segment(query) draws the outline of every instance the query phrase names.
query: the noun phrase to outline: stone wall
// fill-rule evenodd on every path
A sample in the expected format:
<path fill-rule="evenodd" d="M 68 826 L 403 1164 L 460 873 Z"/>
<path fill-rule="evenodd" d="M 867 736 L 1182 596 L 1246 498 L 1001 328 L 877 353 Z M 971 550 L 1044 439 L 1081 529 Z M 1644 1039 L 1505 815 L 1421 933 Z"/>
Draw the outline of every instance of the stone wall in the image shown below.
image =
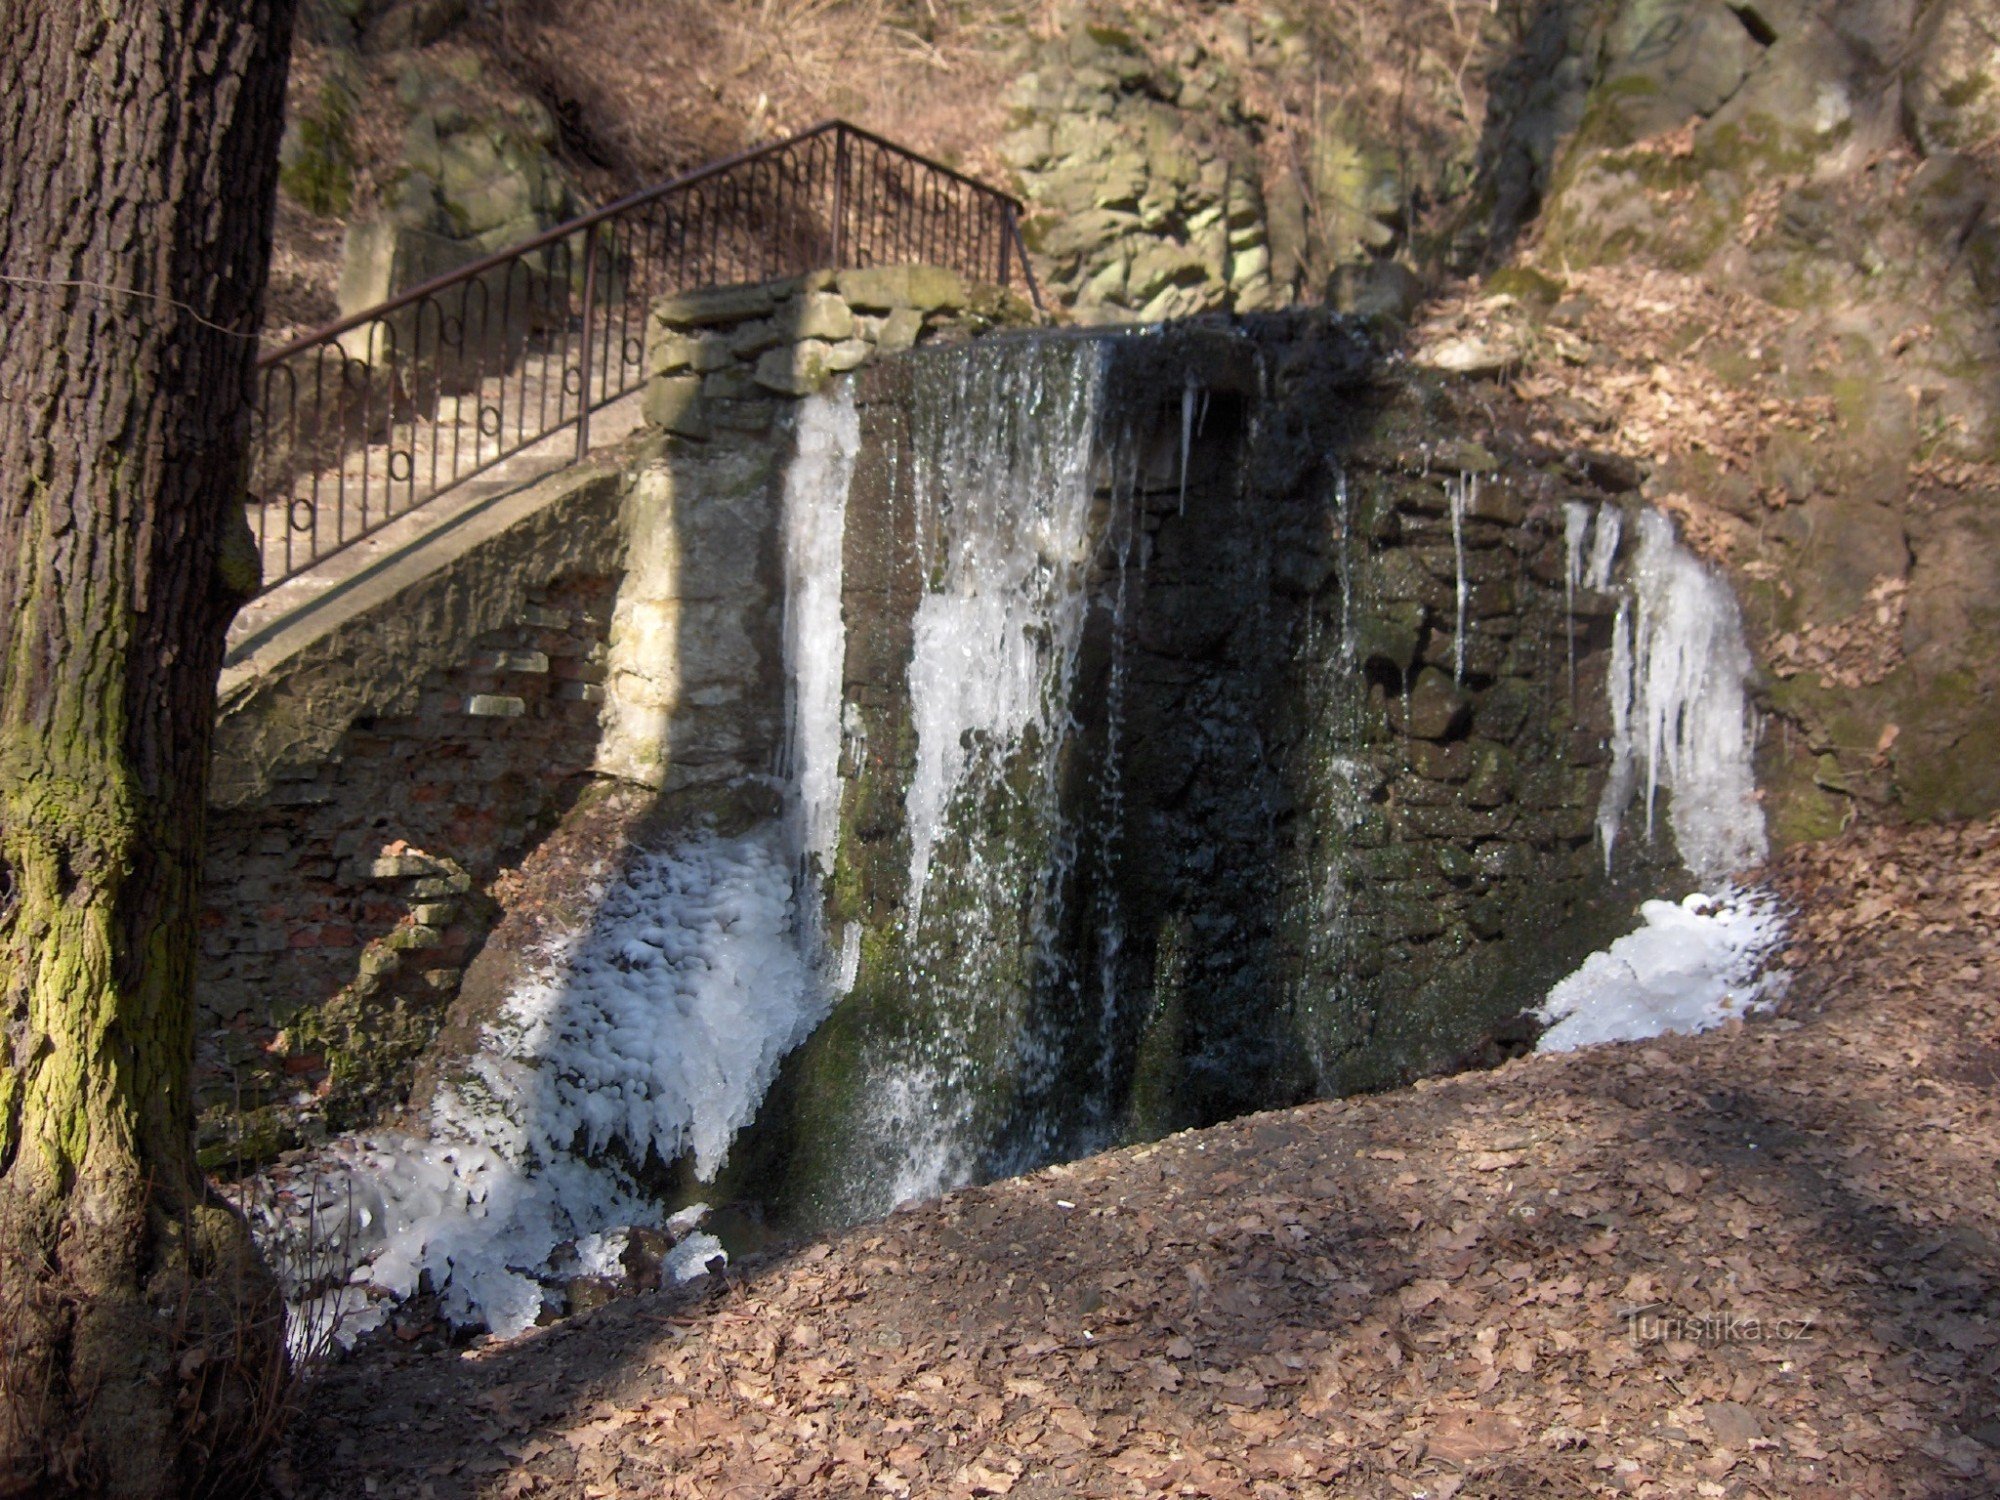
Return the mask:
<path fill-rule="evenodd" d="M 1229 333 L 1186 330 L 1111 341 L 1104 474 L 1132 476 L 1099 491 L 1101 559 L 1069 704 L 1075 723 L 1052 771 L 1025 745 L 993 793 L 936 833 L 919 932 L 911 931 L 906 798 L 918 757 L 910 694 L 911 620 L 939 559 L 921 555 L 928 499 L 906 446 L 927 390 L 957 381 L 936 354 L 877 368 L 862 380 L 862 453 L 847 506 L 845 796 L 826 930 L 861 929 L 856 985 L 792 1060 L 732 1170 L 808 1222 L 875 1211 L 890 1163 L 872 1162 L 884 1106 L 915 1056 L 952 1086 L 979 1170 L 990 1171 L 1321 1095 L 1385 1086 L 1523 1043 L 1521 1009 L 1630 919 L 1635 890 L 1657 895 L 1677 880 L 1671 847 L 1628 829 L 1613 882 L 1593 827 L 1609 761 L 1606 674 L 1617 597 L 1568 588 L 1564 503 L 1623 504 L 1630 472 L 1549 451 L 1485 412 L 1479 392 L 1392 368 L 1348 325 L 1299 314 Z M 1022 953 L 978 961 L 989 982 L 978 995 L 928 995 L 926 970 L 951 956 L 949 933 L 1005 947 L 1009 933 L 951 913 L 947 857 L 969 871 L 1040 870 L 1048 889 L 1021 893 Z M 1031 786 L 1057 786 L 1060 808 L 1039 808 Z M 1139 533 L 1119 557 L 1128 506 Z M 1454 526 L 1448 487 L 1467 497 Z M 1188 422 L 1190 389 L 1207 415 Z"/>
<path fill-rule="evenodd" d="M 1025 228 L 1052 297 L 1086 323 L 1156 322 L 1217 310 L 1253 312 L 1327 300 L 1347 308 L 1383 299 L 1361 291 L 1342 268 L 1382 272 L 1396 289 L 1382 310 L 1407 314 L 1417 278 L 1391 256 L 1411 257 L 1418 220 L 1427 207 L 1462 191 L 1469 178 L 1476 126 L 1442 98 L 1434 69 L 1414 69 L 1394 107 L 1372 96 L 1364 46 L 1333 17 L 1304 6 L 1161 14 L 1085 2 L 1055 13 L 1056 35 L 1034 47 L 1006 96 L 1015 127 L 1000 144 L 1032 212 Z M 1401 41 L 1373 38 L 1383 57 L 1397 54 Z"/>
<path fill-rule="evenodd" d="M 308 1115 L 338 1129 L 395 1103 L 410 1063 L 430 1040 L 495 912 L 487 888 L 496 873 L 547 828 L 591 777 L 615 574 L 586 572 L 528 586 L 514 619 L 462 642 L 456 661 L 417 675 L 410 709 L 358 716 L 325 757 L 281 769 L 266 795 L 211 810 L 200 980 L 203 1028 L 197 1086 L 218 1111 L 203 1140 L 212 1161 L 272 1150 Z"/>
<path fill-rule="evenodd" d="M 836 376 L 925 341 L 973 337 L 1000 323 L 1026 321 L 1031 312 L 1019 299 L 938 268 L 915 266 L 825 272 L 752 286 L 725 288 L 664 298 L 652 309 L 647 338 L 649 379 L 643 397 L 649 422 L 671 438 L 659 457 L 638 469 L 625 513 L 632 563 L 620 594 L 610 643 L 608 712 L 598 766 L 602 772 L 670 792 L 725 782 L 749 765 L 769 770 L 783 723 L 777 548 L 778 507 L 795 403 Z"/>

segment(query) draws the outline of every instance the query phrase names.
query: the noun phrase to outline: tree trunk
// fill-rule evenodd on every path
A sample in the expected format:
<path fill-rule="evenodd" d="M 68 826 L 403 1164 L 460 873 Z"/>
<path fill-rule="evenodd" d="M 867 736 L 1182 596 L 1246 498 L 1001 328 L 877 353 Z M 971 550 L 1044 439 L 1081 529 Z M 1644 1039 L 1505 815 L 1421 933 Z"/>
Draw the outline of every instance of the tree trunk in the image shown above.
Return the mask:
<path fill-rule="evenodd" d="M 268 257 L 292 0 L 0 0 L 0 662 L 0 1494 L 85 1492 L 144 1497 L 224 1492 L 243 1446 L 269 1431 L 283 1384 L 282 1311 L 236 1216 L 206 1194 L 192 1156 L 193 957 L 210 735 L 224 633 L 235 606 L 224 549 L 240 528 L 250 386 Z"/>

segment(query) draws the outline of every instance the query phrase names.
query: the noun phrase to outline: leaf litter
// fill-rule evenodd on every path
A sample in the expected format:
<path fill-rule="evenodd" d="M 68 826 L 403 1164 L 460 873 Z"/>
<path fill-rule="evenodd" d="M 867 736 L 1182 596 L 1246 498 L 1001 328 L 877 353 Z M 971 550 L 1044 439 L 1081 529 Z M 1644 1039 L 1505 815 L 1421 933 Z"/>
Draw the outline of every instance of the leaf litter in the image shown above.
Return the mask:
<path fill-rule="evenodd" d="M 1388 1094 L 1277 1111 L 949 1196 L 829 1239 L 748 1258 L 690 1292 L 629 1299 L 516 1340 L 447 1353 L 382 1346 L 323 1375 L 274 1481 L 283 1496 L 1012 1496 L 1458 1496 L 1942 1497 L 2000 1492 L 2000 1193 L 2000 996 L 1992 954 L 2000 912 L 2000 822 L 1915 831 L 1868 829 L 1791 854 L 1765 875 L 1794 907 L 1790 992 L 1771 1014 L 1704 1034 L 1542 1055 Z"/>

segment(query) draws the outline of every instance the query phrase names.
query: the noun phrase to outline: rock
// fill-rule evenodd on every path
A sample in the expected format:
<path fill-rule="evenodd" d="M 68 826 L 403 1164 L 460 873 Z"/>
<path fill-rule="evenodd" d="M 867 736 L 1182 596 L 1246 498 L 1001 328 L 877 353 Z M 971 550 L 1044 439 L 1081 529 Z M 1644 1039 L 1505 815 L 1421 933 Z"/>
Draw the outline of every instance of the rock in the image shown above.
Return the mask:
<path fill-rule="evenodd" d="M 684 334 L 656 332 L 649 345 L 649 373 L 657 375 L 669 374 L 684 370 L 706 373 L 731 363 L 733 357 L 725 340 L 711 337 L 692 337 Z"/>
<path fill-rule="evenodd" d="M 429 46 L 444 36 L 465 19 L 467 12 L 466 0 L 406 0 L 401 4 L 393 5 L 376 17 L 363 33 L 363 44 L 369 51 L 382 52 L 407 50 Z"/>
<path fill-rule="evenodd" d="M 1125 304 L 1129 262 L 1123 255 L 1117 255 L 1092 275 L 1077 294 L 1077 303 L 1094 306 L 1109 303 L 1121 306 Z"/>
<path fill-rule="evenodd" d="M 1054 142 L 1051 127 L 1045 122 L 1035 121 L 1001 139 L 999 150 L 1002 161 L 1017 170 L 1030 170 L 1044 165 L 1054 153 Z"/>
<path fill-rule="evenodd" d="M 1203 281 L 1198 283 L 1171 287 L 1161 292 L 1139 311 L 1138 320 L 1145 323 L 1172 321 L 1223 308 L 1227 302 L 1227 289 L 1218 283 Z"/>
<path fill-rule="evenodd" d="M 1132 303 L 1147 303 L 1169 287 L 1196 284 L 1207 279 L 1209 270 L 1200 254 L 1188 246 L 1164 240 L 1151 243 L 1135 255 L 1128 274 L 1126 292 Z"/>
<path fill-rule="evenodd" d="M 1512 485 L 1502 482 L 1479 485 L 1469 500 L 1467 514 L 1475 518 L 1492 521 L 1507 526 L 1518 526 L 1525 520 L 1527 511 L 1523 499 Z"/>
<path fill-rule="evenodd" d="M 1038 220 L 1029 241 L 1032 250 L 1052 258 L 1089 257 L 1117 243 L 1141 226 L 1137 214 L 1102 209 L 1063 217 L 1052 224 Z"/>
<path fill-rule="evenodd" d="M 826 355 L 826 369 L 831 373 L 845 373 L 860 367 L 874 352 L 875 346 L 865 339 L 851 338 L 832 345 Z"/>
<path fill-rule="evenodd" d="M 1367 319 L 1379 319 L 1407 325 L 1424 295 L 1424 285 L 1417 273 L 1397 260 L 1370 260 L 1341 266 L 1335 273 L 1328 291 L 1328 300 L 1341 312 Z"/>
<path fill-rule="evenodd" d="M 913 308 L 904 307 L 892 310 L 884 320 L 876 335 L 876 348 L 883 353 L 899 353 L 914 347 L 923 333 L 923 316 Z"/>
<path fill-rule="evenodd" d="M 1463 728 L 1470 716 L 1471 700 L 1453 681 L 1450 676 L 1435 668 L 1422 668 L 1406 699 L 1392 696 L 1390 700 L 1390 719 L 1394 727 L 1420 740 L 1445 740 Z"/>
<path fill-rule="evenodd" d="M 777 301 L 771 284 L 712 288 L 677 294 L 662 298 L 654 304 L 653 317 L 669 327 L 692 328 L 737 324 L 767 315 L 774 310 Z"/>
<path fill-rule="evenodd" d="M 754 374 L 755 383 L 771 391 L 790 396 L 804 396 L 816 391 L 824 384 L 829 372 L 828 360 L 829 346 L 819 341 L 807 340 L 770 350 L 758 359 Z"/>
<path fill-rule="evenodd" d="M 710 431 L 701 406 L 703 380 L 698 374 L 660 376 L 648 381 L 641 399 L 643 419 L 652 426 L 680 436 L 700 439 L 708 437 Z"/>
<path fill-rule="evenodd" d="M 835 342 L 848 339 L 854 334 L 854 315 L 847 302 L 832 293 L 816 291 L 806 293 L 794 304 L 789 304 L 780 317 L 781 323 L 789 316 L 791 336 L 796 339 L 814 339 Z"/>
<path fill-rule="evenodd" d="M 1255 282 L 1269 283 L 1270 258 L 1268 247 L 1258 242 L 1232 256 L 1229 265 L 1229 282 L 1233 290 L 1243 288 Z"/>
<path fill-rule="evenodd" d="M 1465 802 L 1473 808 L 1497 808 L 1511 800 L 1515 789 L 1513 758 L 1505 748 L 1497 744 L 1481 743 L 1475 746 L 1472 758 L 1473 769 L 1465 790 Z"/>
<path fill-rule="evenodd" d="M 1151 182 L 1145 160 L 1135 153 L 1120 152 L 1107 161 L 1098 165 L 1087 174 L 1089 207 L 1101 210 L 1137 210 Z"/>
<path fill-rule="evenodd" d="M 956 311 L 965 305 L 967 296 L 963 279 L 955 272 L 940 267 L 913 265 L 841 270 L 834 283 L 840 295 L 853 310 L 865 312 L 892 312 L 898 309 L 914 309 L 921 312 Z"/>
<path fill-rule="evenodd" d="M 1633 0 L 1621 10 L 1605 37 L 1605 53 L 1612 61 L 1597 97 L 1597 107 L 1616 117 L 1618 134 L 1610 143 L 1623 144 L 1679 128 L 1692 117 L 1708 118 L 1737 93 L 1765 50 L 1742 20 L 1728 8 L 1711 0 Z"/>
<path fill-rule="evenodd" d="M 662 1284 L 662 1271 L 667 1256 L 680 1241 L 680 1235 L 669 1229 L 634 1227 L 628 1231 L 622 1262 L 628 1283 L 637 1290 L 657 1290 Z"/>
<path fill-rule="evenodd" d="M 459 268 L 477 257 L 477 250 L 464 243 L 388 218 L 367 218 L 353 221 L 346 231 L 337 301 L 341 314 L 348 315 L 380 304 L 402 290 Z M 341 341 L 354 358 L 371 362 L 379 356 L 385 336 L 380 326 L 372 324 L 355 329 Z M 415 314 L 406 312 L 388 319 L 398 345 L 406 348 L 415 329 Z M 499 327 L 484 330 L 497 342 L 510 332 Z"/>
<path fill-rule="evenodd" d="M 624 1283 L 612 1277 L 574 1277 L 563 1285 L 570 1315 L 580 1315 L 610 1304 L 629 1294 L 629 1290 Z"/>
<path fill-rule="evenodd" d="M 724 335 L 728 351 L 733 359 L 750 359 L 782 344 L 790 342 L 798 336 L 788 325 L 788 321 L 781 313 L 773 318 L 752 320 L 727 331 Z"/>
<path fill-rule="evenodd" d="M 1926 154 L 1973 149 L 2000 134 L 2000 24 L 2000 7 L 1988 0 L 1963 0 L 1929 6 L 1918 24 L 1904 76 L 1904 106 L 1913 133 Z"/>
<path fill-rule="evenodd" d="M 1440 444 L 1433 452 L 1432 461 L 1435 468 L 1442 471 L 1478 475 L 1493 473 L 1500 468 L 1500 461 L 1481 444 L 1470 440 L 1449 440 Z"/>
<path fill-rule="evenodd" d="M 1463 336 L 1442 341 L 1419 350 L 1411 359 L 1418 367 L 1446 374 L 1470 377 L 1494 377 L 1505 373 L 1519 364 L 1519 354 L 1508 345 L 1474 336 Z"/>
<path fill-rule="evenodd" d="M 1626 456 L 1603 450 L 1580 450 L 1571 456 L 1569 465 L 1581 477 L 1597 488 L 1611 494 L 1637 493 L 1644 481 L 1644 473 L 1637 462 Z"/>

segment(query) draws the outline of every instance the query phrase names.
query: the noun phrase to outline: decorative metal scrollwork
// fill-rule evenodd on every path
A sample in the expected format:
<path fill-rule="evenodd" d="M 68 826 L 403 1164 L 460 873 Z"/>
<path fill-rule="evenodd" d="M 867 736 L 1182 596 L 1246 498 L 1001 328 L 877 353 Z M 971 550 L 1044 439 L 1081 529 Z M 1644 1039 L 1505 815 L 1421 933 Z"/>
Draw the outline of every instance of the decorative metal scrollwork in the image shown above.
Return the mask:
<path fill-rule="evenodd" d="M 294 532 L 304 532 L 312 530 L 316 523 L 316 503 L 308 497 L 300 496 L 292 500 L 288 508 L 288 523 Z"/>

